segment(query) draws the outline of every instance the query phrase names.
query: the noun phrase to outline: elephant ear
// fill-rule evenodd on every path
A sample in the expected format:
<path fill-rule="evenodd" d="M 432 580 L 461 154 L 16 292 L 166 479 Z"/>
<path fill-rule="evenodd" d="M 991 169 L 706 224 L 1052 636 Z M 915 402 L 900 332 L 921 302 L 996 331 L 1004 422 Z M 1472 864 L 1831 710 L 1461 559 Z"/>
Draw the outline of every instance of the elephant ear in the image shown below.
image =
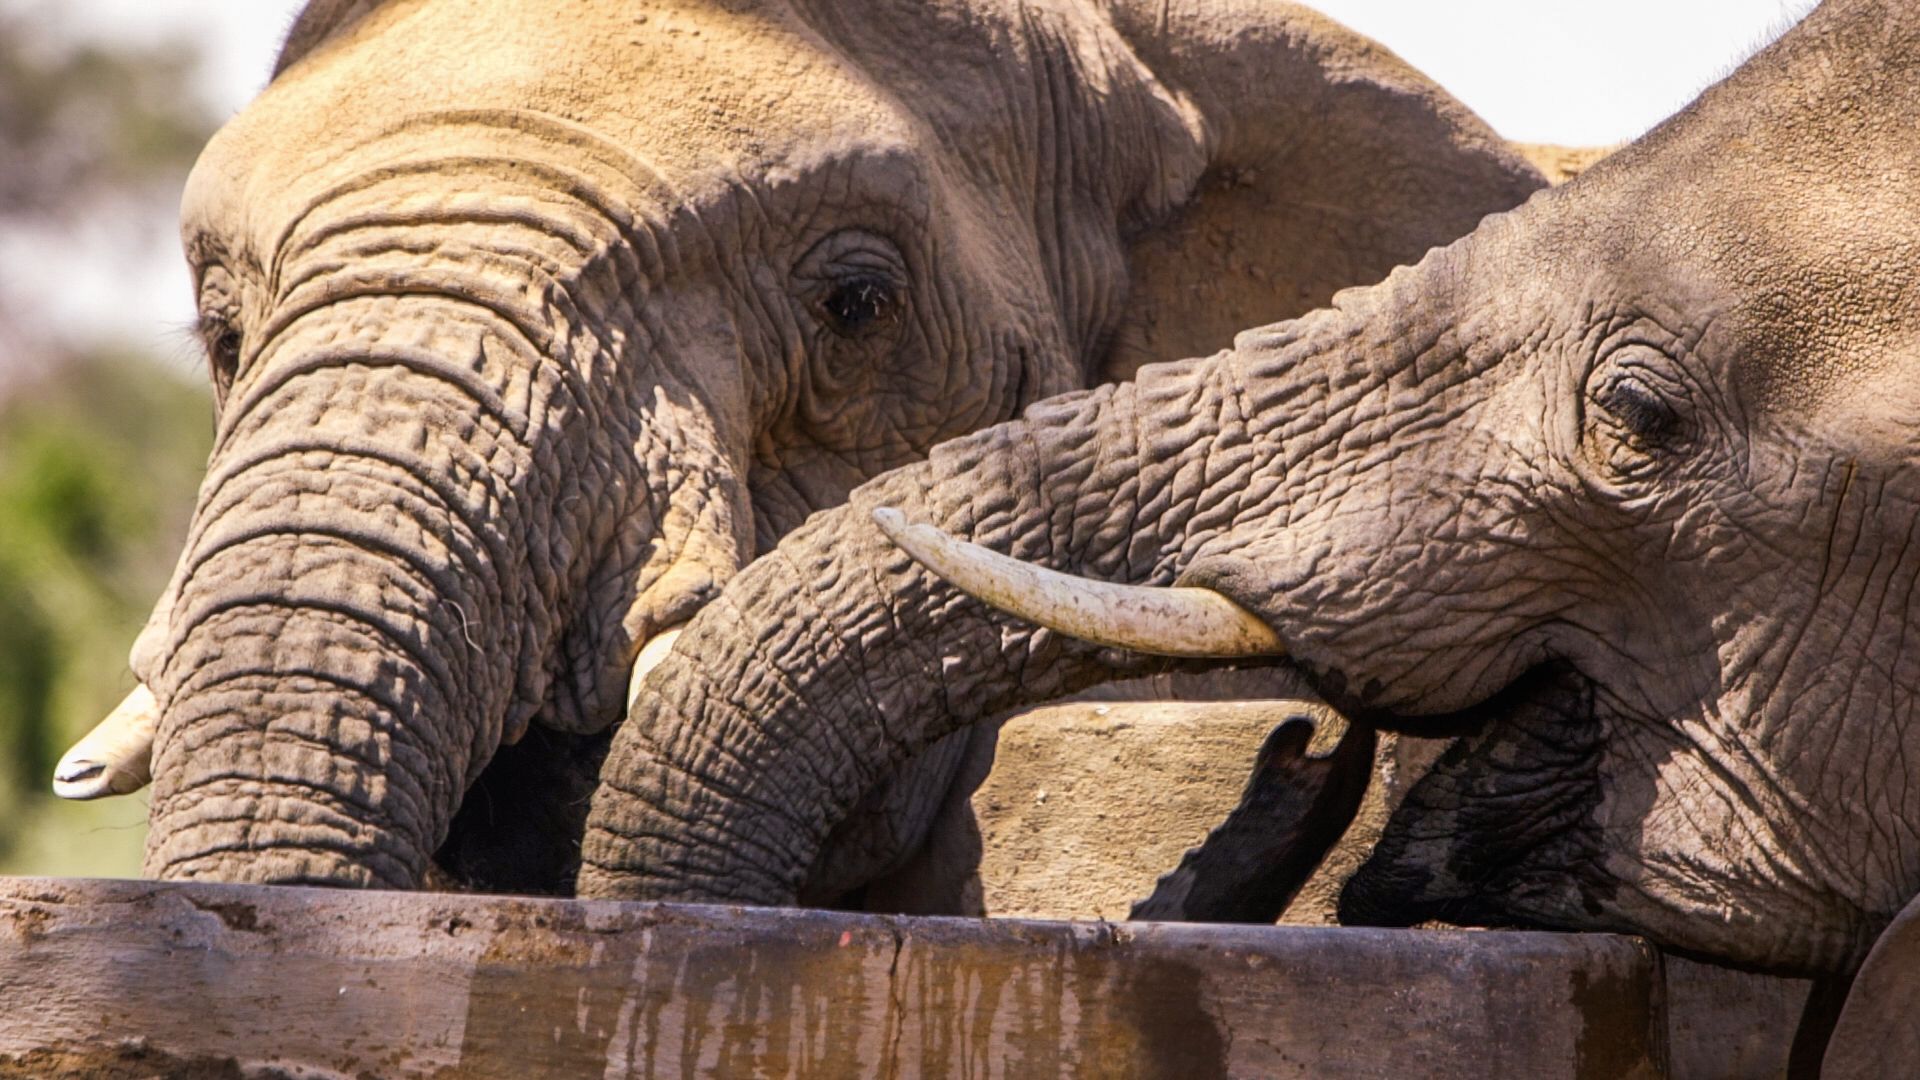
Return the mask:
<path fill-rule="evenodd" d="M 1920 897 L 1914 899 L 1898 914 L 1890 926 L 1879 936 L 1851 985 L 1827 1045 L 1820 1074 L 1824 1080 L 1910 1076 L 1920 1067 Z"/>
<path fill-rule="evenodd" d="M 1228 345 L 1235 333 L 1325 306 L 1338 288 L 1367 284 L 1472 230 L 1484 215 L 1514 207 L 1547 183 L 1539 171 L 1468 109 L 1383 47 L 1310 10 L 1269 0 L 1120 0 L 1109 9 L 1116 27 L 1154 78 L 1197 124 L 1206 164 L 1184 205 L 1131 240 L 1128 256 L 1132 290 L 1102 375 L 1127 379 L 1143 363 L 1212 353 Z"/>

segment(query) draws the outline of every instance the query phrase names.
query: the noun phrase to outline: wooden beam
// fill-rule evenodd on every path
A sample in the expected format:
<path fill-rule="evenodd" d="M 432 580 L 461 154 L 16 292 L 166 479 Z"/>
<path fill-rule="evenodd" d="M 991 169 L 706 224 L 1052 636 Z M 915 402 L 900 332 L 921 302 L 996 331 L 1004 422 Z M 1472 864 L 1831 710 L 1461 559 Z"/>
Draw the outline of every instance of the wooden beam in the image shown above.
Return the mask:
<path fill-rule="evenodd" d="M 795 911 L 120 881 L 0 879 L 0 1076 L 370 1076 L 383 1077 L 720 1076 L 910 1077 L 1213 1076 L 1633 1077 L 1662 1075 L 1665 1057 L 1658 954 L 1640 940 L 1613 936 L 970 920 Z"/>

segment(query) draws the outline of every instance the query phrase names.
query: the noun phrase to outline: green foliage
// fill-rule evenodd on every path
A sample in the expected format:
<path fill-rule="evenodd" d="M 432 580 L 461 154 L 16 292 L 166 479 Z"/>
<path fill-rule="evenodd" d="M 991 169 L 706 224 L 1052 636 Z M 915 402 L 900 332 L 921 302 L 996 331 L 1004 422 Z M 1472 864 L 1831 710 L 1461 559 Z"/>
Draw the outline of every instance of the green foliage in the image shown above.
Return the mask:
<path fill-rule="evenodd" d="M 48 374 L 33 384 L 0 378 L 0 872 L 72 875 L 132 875 L 138 871 L 146 814 L 144 797 L 77 804 L 54 799 L 49 788 L 53 763 L 134 686 L 126 656 L 178 553 L 210 442 L 210 408 L 204 392 L 146 358 L 105 349 L 97 343 L 60 341 L 7 284 L 53 274 L 85 279 L 64 266 L 0 266 L 0 376 L 17 353 Z M 177 205 L 179 187 L 212 126 L 204 105 L 187 91 L 196 61 L 191 47 L 176 44 L 111 48 L 63 43 L 47 32 L 57 7 L 34 16 L 0 12 L 0 229 L 46 230 Z"/>
<path fill-rule="evenodd" d="M 133 685 L 125 653 L 162 587 L 183 536 L 197 481 L 210 447 L 210 409 L 204 393 L 151 363 L 128 357 L 95 356 L 78 359 L 0 408 L 0 867 L 20 873 L 135 873 L 144 804 L 125 800 L 83 805 L 62 803 L 47 791 L 52 767 L 63 749 L 97 722 Z"/>

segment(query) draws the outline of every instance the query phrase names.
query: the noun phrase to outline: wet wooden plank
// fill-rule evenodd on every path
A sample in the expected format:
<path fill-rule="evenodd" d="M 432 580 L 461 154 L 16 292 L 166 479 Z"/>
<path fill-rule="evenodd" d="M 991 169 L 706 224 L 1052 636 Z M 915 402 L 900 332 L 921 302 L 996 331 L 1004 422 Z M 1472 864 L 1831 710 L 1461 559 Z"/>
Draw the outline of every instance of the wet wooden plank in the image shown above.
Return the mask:
<path fill-rule="evenodd" d="M 0 1076 L 317 1075 L 400 1077 L 651 1076 L 1249 1076 L 1660 1076 L 1664 1055 L 1658 956 L 1641 941 L 1613 936 L 964 920 L 685 906 L 131 882 L 0 879 Z"/>

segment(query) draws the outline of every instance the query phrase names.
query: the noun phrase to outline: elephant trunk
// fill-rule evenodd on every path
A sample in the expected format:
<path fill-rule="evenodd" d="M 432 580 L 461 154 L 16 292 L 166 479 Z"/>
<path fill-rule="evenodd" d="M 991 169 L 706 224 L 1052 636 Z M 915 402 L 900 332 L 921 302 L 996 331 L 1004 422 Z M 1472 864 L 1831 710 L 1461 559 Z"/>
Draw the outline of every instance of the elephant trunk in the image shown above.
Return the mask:
<path fill-rule="evenodd" d="M 818 516 L 745 571 L 676 643 L 675 658 L 650 681 L 609 756 L 590 817 L 578 887 L 582 895 L 792 904 L 822 840 L 865 790 L 935 741 L 965 725 L 1138 669 L 1143 659 L 1005 616 L 926 571 L 882 531 L 918 522 L 1032 564 L 1107 581 L 1163 586 L 1177 584 L 1226 525 L 1278 491 L 1270 477 L 1283 443 L 1251 413 L 1252 380 L 1348 341 L 1356 320 L 1334 310 L 1242 339 L 1259 347 L 1142 369 L 1137 381 L 1052 399 L 1017 421 L 945 444 L 925 463 L 887 475 L 855 492 L 846 508 Z M 1338 391 L 1319 379 L 1304 394 Z"/>
<path fill-rule="evenodd" d="M 485 357 L 532 347 L 482 308 L 450 299 L 409 297 L 402 317 L 392 297 L 361 297 L 330 305 L 296 321 L 269 345 L 275 361 L 245 393 L 229 401 L 156 669 L 145 672 L 161 705 L 146 873 L 160 877 L 404 887 L 417 884 L 465 789 L 496 746 L 525 726 L 541 688 L 515 676 L 550 628 L 505 581 L 536 576 L 511 565 L 526 560 L 527 502 L 508 497 L 510 484 L 534 485 L 523 411 L 484 383 Z"/>
<path fill-rule="evenodd" d="M 446 735 L 432 722 L 478 705 L 474 694 L 452 690 L 455 680 L 412 658 L 417 638 L 395 620 L 343 613 L 335 604 L 313 596 L 298 606 L 279 596 L 266 603 L 208 601 L 209 615 L 181 642 L 180 663 L 199 666 L 174 681 L 175 703 L 165 712 L 145 873 L 162 878 L 409 888 L 421 882 L 437 835 L 450 816 L 449 794 L 464 788 L 458 769 L 470 755 L 457 752 L 441 762 Z M 298 564 L 302 544 L 293 540 L 245 558 L 258 573 Z M 369 560 L 340 572 L 392 584 L 399 575 Z M 289 674 L 280 658 L 290 650 L 301 657 L 299 674 Z"/>

